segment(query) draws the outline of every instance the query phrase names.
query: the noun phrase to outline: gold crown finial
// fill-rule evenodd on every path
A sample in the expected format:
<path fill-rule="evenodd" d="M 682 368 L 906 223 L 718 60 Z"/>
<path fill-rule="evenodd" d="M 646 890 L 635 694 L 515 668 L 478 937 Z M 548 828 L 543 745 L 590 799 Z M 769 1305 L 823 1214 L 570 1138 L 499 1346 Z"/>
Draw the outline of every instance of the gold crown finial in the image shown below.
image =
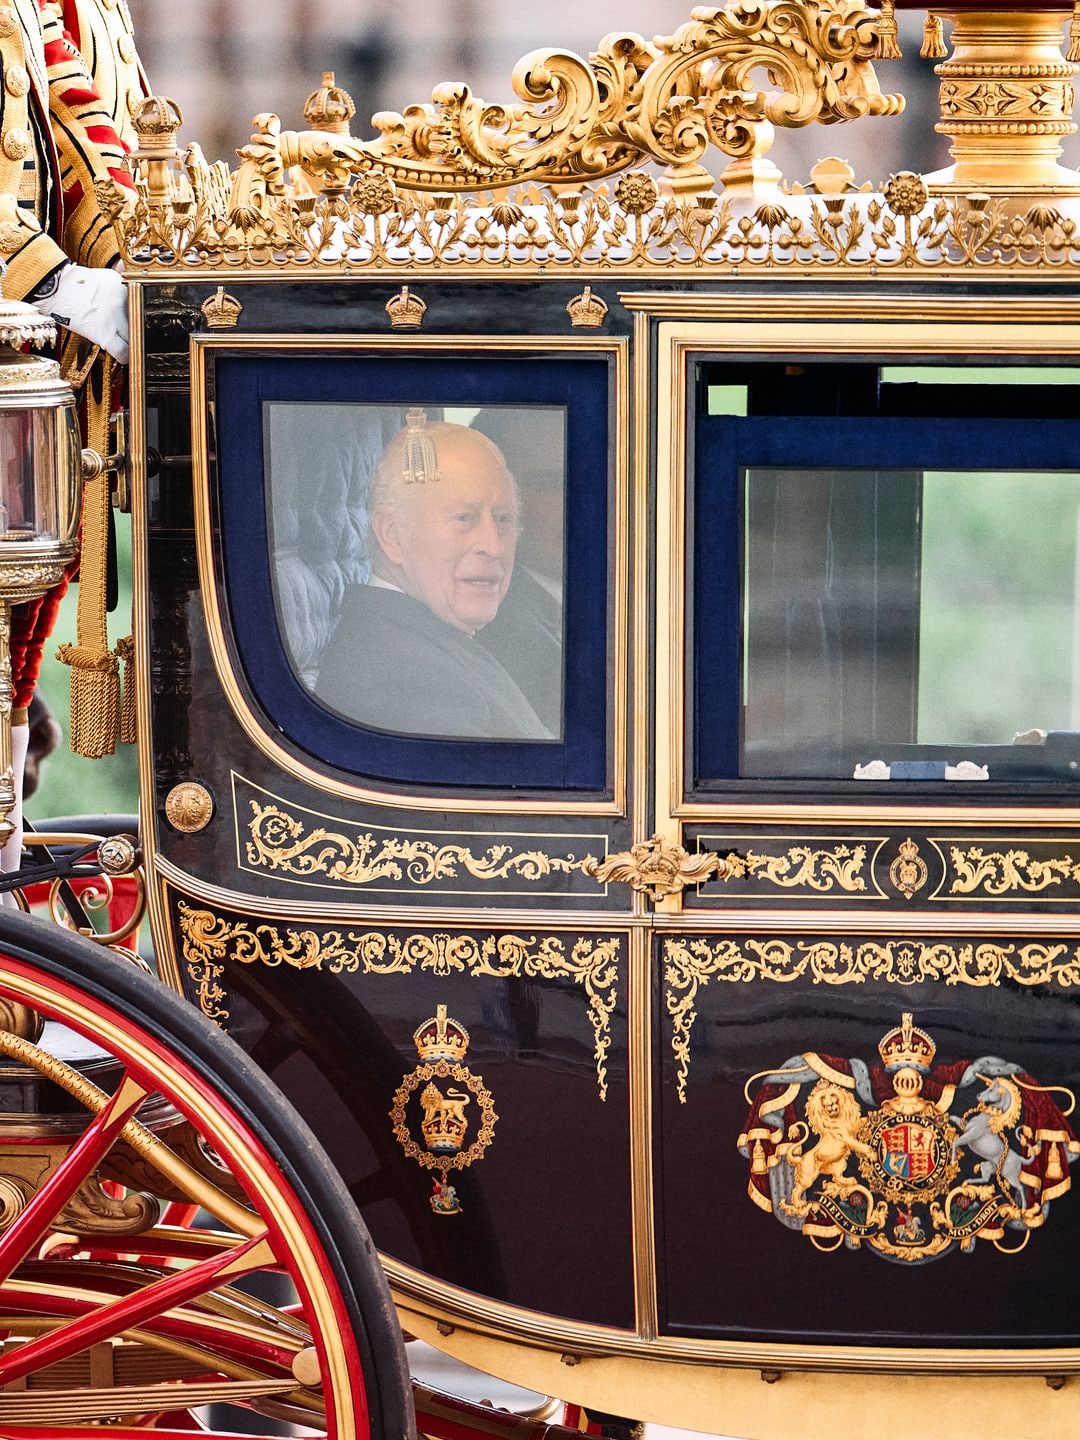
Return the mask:
<path fill-rule="evenodd" d="M 936 1052 L 936 1045 L 927 1033 L 913 1025 L 913 1012 L 903 1012 L 900 1025 L 886 1034 L 879 1043 L 879 1052 L 885 1068 L 910 1067 L 928 1069 L 932 1066 Z"/>
<path fill-rule="evenodd" d="M 422 408 L 412 408 L 406 414 L 406 431 L 403 439 L 402 462 L 402 479 L 405 484 L 423 484 L 441 480 L 435 443 L 426 431 L 428 416 Z M 445 1007 L 440 1007 L 441 1013 L 445 1014 Z"/>
<path fill-rule="evenodd" d="M 225 288 L 220 285 L 214 295 L 203 302 L 200 308 L 209 329 L 224 329 L 236 327 L 243 308 L 242 303 L 233 296 L 226 293 Z"/>
<path fill-rule="evenodd" d="M 138 137 L 138 155 L 157 159 L 171 159 L 177 155 L 176 137 L 183 123 L 183 113 L 176 102 L 166 97 L 149 96 L 128 105 L 134 129 Z"/>
<path fill-rule="evenodd" d="M 402 329 L 419 329 L 423 321 L 427 306 L 421 297 L 411 292 L 408 286 L 403 286 L 400 292 L 389 300 L 385 307 L 393 328 Z"/>
<path fill-rule="evenodd" d="M 448 1015 L 446 1005 L 438 1005 L 435 1016 L 428 1019 L 416 1030 L 413 1037 L 420 1059 L 428 1063 L 443 1061 L 458 1062 L 465 1057 L 469 1043 L 469 1035 L 465 1027 Z"/>
<path fill-rule="evenodd" d="M 323 71 L 321 86 L 310 94 L 305 103 L 303 113 L 310 128 L 321 132 L 348 136 L 351 119 L 356 115 L 356 106 L 348 92 L 336 84 L 334 71 Z"/>
<path fill-rule="evenodd" d="M 573 326 L 579 328 L 597 328 L 601 326 L 608 312 L 608 306 L 602 298 L 594 294 L 591 286 L 587 285 L 581 294 L 571 299 L 566 308 Z"/>

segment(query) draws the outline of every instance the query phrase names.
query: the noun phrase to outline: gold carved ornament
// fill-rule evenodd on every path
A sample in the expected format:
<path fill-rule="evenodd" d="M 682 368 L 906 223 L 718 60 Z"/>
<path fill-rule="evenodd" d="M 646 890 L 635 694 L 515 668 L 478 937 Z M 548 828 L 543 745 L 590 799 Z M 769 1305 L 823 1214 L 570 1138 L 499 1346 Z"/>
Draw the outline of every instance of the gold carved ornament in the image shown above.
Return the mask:
<path fill-rule="evenodd" d="M 867 852 L 863 844 L 852 847 L 841 844 L 830 850 L 803 845 L 790 847 L 783 855 L 769 855 L 748 851 L 745 857 L 730 853 L 725 859 L 727 873 L 719 878 L 739 878 L 750 876 L 786 889 L 806 888 L 819 892 L 829 892 L 835 887 L 847 893 L 865 892 L 866 883 L 863 873 Z"/>
<path fill-rule="evenodd" d="M 182 953 L 202 1011 L 220 1024 L 228 1021 L 227 995 L 221 981 L 227 963 L 249 964 L 379 975 L 406 975 L 418 970 L 443 978 L 456 974 L 500 979 L 519 976 L 572 980 L 582 986 L 588 998 L 587 1012 L 594 1036 L 594 1058 L 600 1100 L 607 1099 L 607 1059 L 611 1044 L 610 1021 L 618 999 L 619 938 L 578 937 L 569 948 L 561 936 L 523 937 L 510 934 L 479 936 L 443 933 L 413 933 L 398 937 L 392 933 L 302 929 L 228 920 L 210 911 L 181 903 L 179 909 Z"/>
<path fill-rule="evenodd" d="M 591 857 L 552 856 L 539 849 L 516 850 L 509 844 L 495 843 L 479 856 L 464 844 L 393 836 L 377 841 L 371 834 L 347 835 L 321 826 L 310 828 L 277 806 L 250 801 L 253 817 L 249 823 L 245 857 L 250 866 L 307 878 L 321 875 L 346 885 L 363 885 L 386 879 L 421 885 L 457 877 L 461 870 L 476 880 L 489 881 L 514 877 L 533 883 L 551 874 L 585 871 Z"/>
<path fill-rule="evenodd" d="M 1068 1123 L 1076 1098 L 1065 1086 L 1039 1084 L 1018 1065 L 992 1055 L 935 1069 L 936 1042 L 904 1011 L 900 1023 L 879 1041 L 880 1068 L 874 1076 L 864 1062 L 823 1057 L 815 1048 L 750 1078 L 743 1089 L 750 1111 L 737 1148 L 751 1162 L 747 1194 L 755 1205 L 826 1252 L 862 1248 L 907 1266 L 928 1262 L 956 1247 L 969 1253 L 981 1239 L 1007 1254 L 1018 1254 L 1047 1219 L 1051 1203 L 1070 1189 L 1069 1165 L 1080 1156 L 1080 1144 Z M 1049 1098 L 1053 1091 L 1067 1098 L 1064 1112 Z M 888 1079 L 893 1093 L 877 1101 Z"/>
<path fill-rule="evenodd" d="M 413 1035 L 420 1062 L 395 1091 L 390 1116 L 395 1137 L 408 1157 L 433 1174 L 434 1190 L 429 1202 L 435 1214 L 452 1215 L 462 1211 L 455 1187 L 449 1183 L 449 1173 L 466 1169 L 482 1158 L 493 1140 L 497 1116 L 492 1097 L 483 1080 L 463 1064 L 470 1040 L 466 1028 L 447 1014 L 447 1006 L 439 1005 L 435 1016 L 421 1024 Z M 411 1098 L 423 1086 L 418 1103 L 424 1117 L 419 1125 L 422 1143 L 416 1141 L 408 1114 Z M 465 1144 L 473 1120 L 469 1112 L 475 1100 L 476 1132 L 469 1145 Z"/>
<path fill-rule="evenodd" d="M 929 872 L 918 845 L 910 836 L 900 843 L 897 855 L 889 866 L 889 877 L 893 885 L 905 899 L 911 900 L 927 883 Z"/>
<path fill-rule="evenodd" d="M 601 861 L 589 857 L 581 864 L 582 871 L 601 881 L 622 883 L 658 902 L 711 879 L 723 881 L 750 876 L 785 889 L 807 889 L 828 893 L 835 887 L 849 893 L 860 893 L 867 887 L 863 872 L 867 854 L 866 847 L 839 845 L 830 850 L 803 846 L 790 847 L 785 854 L 769 855 L 749 851 L 744 855 L 703 850 L 695 854 L 657 834 L 631 847 L 628 852 L 618 852 Z"/>
<path fill-rule="evenodd" d="M 743 0 L 724 9 L 701 6 L 674 35 L 650 43 L 633 34 L 610 35 L 588 61 L 559 50 L 536 51 L 519 62 L 512 79 L 522 104 L 488 105 L 460 83 L 438 86 L 431 103 L 373 117 L 378 139 L 363 142 L 348 135 L 347 122 L 303 132 L 282 132 L 276 115 L 259 115 L 235 175 L 222 161 L 210 166 L 194 143 L 183 153 L 182 172 L 174 173 L 181 114 L 173 102 L 153 96 L 136 113 L 135 197 L 109 179 L 98 184 L 98 202 L 116 227 L 125 258 L 133 265 L 368 265 L 388 269 L 425 265 L 506 262 L 625 265 L 680 260 L 698 264 L 720 258 L 716 247 L 730 244 L 733 261 L 765 242 L 771 252 L 786 211 L 779 205 L 733 223 L 728 204 L 718 206 L 711 175 L 699 164 L 711 144 L 740 164 L 766 151 L 774 129 L 900 113 L 902 97 L 881 95 L 871 62 L 879 54 L 878 15 L 852 0 Z M 573 189 L 651 162 L 667 166 L 666 183 L 673 197 L 660 204 L 657 184 L 648 174 L 625 174 L 611 197 L 605 189 Z M 829 261 L 857 241 L 841 239 L 833 211 L 823 207 L 814 222 Z M 461 197 L 485 192 L 494 196 L 489 207 L 462 205 Z M 777 89 L 760 91 L 753 82 L 764 73 Z M 862 232 L 866 221 L 854 216 L 848 228 Z"/>
<path fill-rule="evenodd" d="M 1006 979 L 1028 987 L 1056 983 L 1066 989 L 1080 984 L 1080 946 L 1037 942 L 1023 944 L 922 942 L 915 939 L 858 941 L 850 944 L 823 940 L 665 938 L 663 947 L 666 1008 L 672 1022 L 672 1049 L 677 1065 L 676 1087 L 680 1102 L 685 1104 L 697 994 L 712 980 L 733 983 L 768 981 L 781 984 L 807 978 L 816 984 L 837 985 L 879 982 L 908 986 L 928 981 L 979 988 L 996 987 Z"/>
<path fill-rule="evenodd" d="M 743 0 L 726 8 L 700 7 L 674 35 L 649 43 L 637 34 L 610 35 L 587 61 L 565 50 L 537 50 L 520 60 L 511 81 L 523 104 L 489 105 L 462 83 L 443 84 L 434 90 L 431 103 L 373 117 L 379 138 L 368 142 L 322 131 L 282 132 L 276 115 L 259 115 L 251 142 L 241 155 L 259 177 L 251 181 L 253 195 L 286 193 L 286 171 L 297 166 L 319 189 L 343 192 L 352 177 L 370 172 L 411 189 L 438 191 L 499 189 L 524 182 L 564 182 L 610 175 L 647 160 L 678 169 L 697 164 L 711 144 L 733 157 L 752 153 L 757 145 L 756 127 L 763 123 L 792 127 L 900 112 L 902 98 L 881 95 L 871 62 L 878 52 L 877 15 L 853 0 Z M 757 91 L 751 80 L 764 69 L 778 91 Z"/>
<path fill-rule="evenodd" d="M 985 851 L 980 847 L 970 847 L 965 850 L 952 846 L 949 857 L 957 874 L 950 885 L 950 893 L 967 895 L 982 890 L 986 895 L 999 896 L 1015 892 L 1038 893 L 1052 886 L 1060 885 L 1063 879 L 1077 883 L 1080 879 L 1080 865 L 1068 855 L 1038 859 L 1021 849 L 1003 851 Z"/>
<path fill-rule="evenodd" d="M 616 852 L 601 861 L 589 856 L 581 865 L 582 871 L 603 883 L 614 882 L 627 884 L 636 892 L 645 894 L 655 902 L 680 894 L 687 886 L 696 885 L 711 877 L 724 878 L 730 873 L 729 862 L 713 851 L 692 855 L 681 846 L 665 840 L 657 833 L 648 840 L 633 845 L 628 852 Z"/>

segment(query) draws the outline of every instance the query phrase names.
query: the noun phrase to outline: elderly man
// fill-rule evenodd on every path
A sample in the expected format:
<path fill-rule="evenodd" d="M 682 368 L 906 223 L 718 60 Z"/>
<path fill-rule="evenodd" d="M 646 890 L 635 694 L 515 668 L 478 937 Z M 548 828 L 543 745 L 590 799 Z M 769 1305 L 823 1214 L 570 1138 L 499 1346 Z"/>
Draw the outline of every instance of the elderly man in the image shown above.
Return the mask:
<path fill-rule="evenodd" d="M 395 733 L 439 737 L 538 740 L 554 738 L 509 672 L 483 645 L 483 629 L 493 621 L 511 584 L 519 526 L 518 492 L 500 451 L 489 439 L 467 427 L 447 423 L 414 425 L 391 440 L 379 461 L 371 502 L 372 573 L 367 585 L 353 585 L 345 594 L 339 621 L 320 666 L 316 695 L 328 706 L 365 725 Z M 553 689 L 560 682 L 556 669 L 549 678 Z"/>

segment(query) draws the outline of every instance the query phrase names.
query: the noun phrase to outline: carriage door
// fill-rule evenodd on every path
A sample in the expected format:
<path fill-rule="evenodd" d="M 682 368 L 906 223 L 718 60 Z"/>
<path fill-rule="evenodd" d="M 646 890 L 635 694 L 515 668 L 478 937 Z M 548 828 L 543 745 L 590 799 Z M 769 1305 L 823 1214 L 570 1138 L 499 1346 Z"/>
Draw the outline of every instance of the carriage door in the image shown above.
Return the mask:
<path fill-rule="evenodd" d="M 829 322 L 795 318 L 784 296 L 755 300 L 756 320 L 724 319 L 725 297 L 712 298 L 716 320 L 666 321 L 652 308 L 658 405 L 656 856 L 667 853 L 668 884 L 655 892 L 655 1184 L 659 1331 L 702 1338 L 785 1331 L 805 1341 L 853 1343 L 880 1328 L 880 1289 L 868 1284 L 867 1254 L 903 1263 L 908 1274 L 949 1252 L 1026 1247 L 997 1290 L 990 1269 L 967 1266 L 964 1283 L 980 1292 L 946 1323 L 951 1344 L 1003 1335 L 1032 1344 L 1040 1332 L 1038 1295 L 1068 1225 L 1050 1242 L 1050 1212 L 1069 1168 L 1058 1154 L 1034 1204 L 1020 1180 L 998 1196 L 950 1116 L 997 1104 L 985 1088 L 1000 1075 L 1030 1075 L 1067 1109 L 1080 1025 L 1067 998 L 1075 980 L 1080 752 L 1080 434 L 1074 328 L 981 322 L 976 301 L 932 304 L 840 295 L 820 304 Z M 911 1344 L 947 1293 L 947 1265 L 920 1283 Z M 829 1268 L 827 1315 L 822 1308 L 820 1249 L 844 1251 Z M 718 1274 L 715 1237 L 722 1233 L 726 1267 Z M 1016 1098 L 1001 1081 L 1003 1115 Z M 978 1207 L 1001 1205 L 998 1225 Z"/>

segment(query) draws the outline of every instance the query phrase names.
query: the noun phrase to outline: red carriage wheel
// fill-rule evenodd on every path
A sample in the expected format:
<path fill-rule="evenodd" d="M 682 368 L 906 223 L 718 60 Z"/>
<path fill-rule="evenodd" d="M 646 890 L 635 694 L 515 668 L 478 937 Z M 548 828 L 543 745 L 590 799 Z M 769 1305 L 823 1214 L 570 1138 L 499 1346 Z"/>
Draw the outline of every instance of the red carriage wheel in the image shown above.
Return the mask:
<path fill-rule="evenodd" d="M 191 1430 L 194 1409 L 220 1402 L 266 1416 L 265 1434 L 282 1433 L 274 1421 L 298 1423 L 333 1440 L 400 1440 L 414 1429 L 400 1333 L 375 1251 L 351 1200 L 305 1124 L 242 1051 L 215 1026 L 159 983 L 84 938 L 14 912 L 1 912 L 0 922 L 0 1089 L 6 1086 L 0 1123 L 0 1429 L 9 1438 L 82 1435 L 107 1423 L 113 1437 L 151 1425 L 161 1434 Z M 30 1110 L 12 1112 L 10 1096 L 34 1097 Z M 188 1219 L 195 1204 L 204 1223 L 171 1225 L 162 1220 Z M 40 1038 L 33 1034 L 33 1015 L 46 1021 Z"/>

